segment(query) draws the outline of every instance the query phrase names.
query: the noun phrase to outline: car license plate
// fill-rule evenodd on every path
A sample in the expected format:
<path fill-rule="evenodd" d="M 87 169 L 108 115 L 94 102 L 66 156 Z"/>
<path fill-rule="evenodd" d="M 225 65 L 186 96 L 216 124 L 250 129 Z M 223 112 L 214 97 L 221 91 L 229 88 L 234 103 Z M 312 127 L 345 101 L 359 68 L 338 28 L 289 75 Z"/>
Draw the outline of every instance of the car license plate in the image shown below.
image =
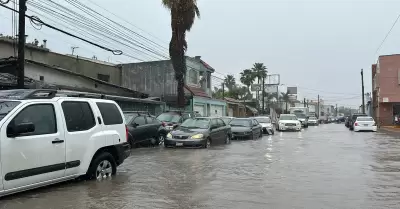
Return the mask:
<path fill-rule="evenodd" d="M 364 126 L 368 126 L 368 124 L 364 124 Z"/>
<path fill-rule="evenodd" d="M 177 141 L 176 146 L 183 146 L 183 143 L 178 142 Z"/>

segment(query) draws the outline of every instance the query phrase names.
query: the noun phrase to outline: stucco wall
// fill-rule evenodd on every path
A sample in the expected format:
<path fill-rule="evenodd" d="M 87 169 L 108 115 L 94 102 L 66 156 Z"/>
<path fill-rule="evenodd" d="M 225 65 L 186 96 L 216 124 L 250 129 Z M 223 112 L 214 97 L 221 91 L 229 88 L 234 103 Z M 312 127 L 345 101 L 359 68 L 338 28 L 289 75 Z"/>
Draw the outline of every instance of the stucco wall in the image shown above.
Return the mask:
<path fill-rule="evenodd" d="M 65 55 L 52 52 L 45 48 L 38 47 L 32 46 L 27 46 L 25 49 L 25 59 L 47 64 L 51 66 L 57 66 L 89 77 L 96 78 L 98 73 L 111 76 L 109 82 L 116 85 L 121 85 L 121 69 L 114 65 L 110 65 L 109 63 L 105 63 L 95 60 L 84 58 L 79 57 L 79 58 L 68 55 Z M 14 51 L 13 46 L 11 41 L 0 38 L 0 58 L 7 58 L 14 55 Z"/>
<path fill-rule="evenodd" d="M 400 87 L 399 83 L 400 63 L 400 55 L 392 55 L 388 56 L 380 56 L 377 68 L 377 73 L 378 87 L 380 88 L 379 93 L 379 102 L 383 102 L 384 97 L 388 99 L 387 103 L 388 102 L 400 102 Z"/>

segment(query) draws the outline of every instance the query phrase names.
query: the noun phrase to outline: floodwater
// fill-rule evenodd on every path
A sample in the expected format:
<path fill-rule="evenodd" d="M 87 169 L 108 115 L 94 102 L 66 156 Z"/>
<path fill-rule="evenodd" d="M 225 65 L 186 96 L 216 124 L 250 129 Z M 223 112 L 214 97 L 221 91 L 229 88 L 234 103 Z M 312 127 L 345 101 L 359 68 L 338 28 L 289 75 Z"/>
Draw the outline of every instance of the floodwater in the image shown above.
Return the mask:
<path fill-rule="evenodd" d="M 354 133 L 345 128 L 343 124 L 325 124 L 318 127 L 310 127 L 302 132 L 280 133 L 276 131 L 275 136 L 265 136 L 261 139 L 252 141 L 233 141 L 230 145 L 216 146 L 209 149 L 184 149 L 144 148 L 132 150 L 132 154 L 119 169 L 117 175 L 111 179 L 100 182 L 94 181 L 78 181 L 64 183 L 6 197 L 0 199 L 0 209 L 43 209 L 52 208 L 56 209 L 109 208 L 115 209 L 146 208 L 194 208 L 263 209 L 268 208 L 281 209 L 294 208 L 319 209 L 324 208 L 345 209 L 364 208 L 362 209 L 399 208 L 400 202 L 400 138 L 382 133 Z"/>

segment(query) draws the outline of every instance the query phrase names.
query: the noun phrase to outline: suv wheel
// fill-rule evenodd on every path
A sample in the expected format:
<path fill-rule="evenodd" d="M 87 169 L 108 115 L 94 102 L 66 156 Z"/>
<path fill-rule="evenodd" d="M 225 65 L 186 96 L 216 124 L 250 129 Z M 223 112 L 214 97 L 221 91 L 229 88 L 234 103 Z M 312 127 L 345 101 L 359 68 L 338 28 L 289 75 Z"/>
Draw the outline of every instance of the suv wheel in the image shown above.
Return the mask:
<path fill-rule="evenodd" d="M 104 152 L 97 155 L 92 162 L 86 175 L 88 179 L 94 179 L 101 180 L 116 174 L 116 165 L 114 157 L 109 153 L 108 152 Z"/>

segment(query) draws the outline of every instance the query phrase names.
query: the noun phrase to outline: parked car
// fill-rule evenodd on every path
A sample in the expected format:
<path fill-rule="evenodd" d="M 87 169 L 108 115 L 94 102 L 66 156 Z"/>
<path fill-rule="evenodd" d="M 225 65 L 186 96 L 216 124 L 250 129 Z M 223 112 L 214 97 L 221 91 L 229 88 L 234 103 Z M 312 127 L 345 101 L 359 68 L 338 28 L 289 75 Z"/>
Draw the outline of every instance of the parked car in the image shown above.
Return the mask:
<path fill-rule="evenodd" d="M 232 138 L 235 139 L 244 139 L 242 138 L 252 139 L 262 137 L 262 128 L 260 124 L 254 119 L 250 118 L 236 118 L 231 121 L 229 125 L 231 126 L 232 132 Z"/>
<path fill-rule="evenodd" d="M 285 131 L 289 130 L 294 131 L 301 131 L 301 124 L 296 115 L 292 114 L 281 114 L 278 121 L 278 128 L 276 128 L 280 131 Z"/>
<path fill-rule="evenodd" d="M 357 117 L 364 116 L 368 116 L 365 114 L 359 113 L 355 113 L 352 115 L 351 116 L 349 120 L 349 128 L 350 130 L 354 130 L 354 124 L 357 118 Z"/>
<path fill-rule="evenodd" d="M 132 148 L 135 148 L 139 146 L 147 146 L 151 145 L 153 146 L 158 145 L 163 143 L 167 134 L 167 132 L 165 128 L 165 124 L 156 119 L 155 117 L 146 112 L 130 111 L 125 111 L 124 113 L 126 125 L 127 125 L 129 137 L 128 136 L 128 141 Z"/>
<path fill-rule="evenodd" d="M 7 90 L 0 92 L 0 134 L 0 166 L 1 170 L 0 187 L 0 196 L 44 186 L 76 178 L 83 176 L 88 179 L 101 179 L 115 174 L 119 165 L 123 163 L 130 153 L 127 137 L 127 132 L 122 111 L 115 101 L 99 99 L 76 97 L 59 97 L 56 90 Z"/>
<path fill-rule="evenodd" d="M 309 117 L 308 121 L 308 125 L 313 126 L 318 126 L 319 124 L 318 119 L 316 117 L 312 116 L 310 117 Z"/>
<path fill-rule="evenodd" d="M 178 127 L 169 133 L 166 138 L 164 143 L 165 147 L 197 147 L 208 148 L 213 145 L 222 144 L 229 144 L 232 137 L 231 128 L 225 124 L 223 120 L 219 118 L 207 117 L 198 117 L 196 118 L 190 118 L 186 120 Z"/>
<path fill-rule="evenodd" d="M 274 133 L 274 125 L 273 125 L 271 120 L 270 118 L 265 116 L 261 117 L 260 116 L 258 117 L 254 117 L 255 121 L 256 119 L 257 121 L 262 127 L 262 132 L 265 134 L 269 134 L 273 135 Z"/>
<path fill-rule="evenodd" d="M 295 113 L 294 116 L 295 114 L 297 118 L 300 122 L 302 127 L 307 128 L 308 128 L 309 124 L 308 123 L 308 118 L 310 117 L 303 113 Z"/>
<path fill-rule="evenodd" d="M 358 116 L 354 124 L 354 130 L 355 132 L 364 131 L 371 131 L 375 132 L 377 131 L 377 127 L 375 122 L 373 118 L 372 117 Z"/>
<path fill-rule="evenodd" d="M 226 123 L 224 124 L 228 124 L 236 117 L 221 117 L 221 119 Z"/>
<path fill-rule="evenodd" d="M 349 120 L 350 116 L 346 116 L 348 117 L 345 117 L 345 127 L 349 128 Z"/>
<path fill-rule="evenodd" d="M 157 116 L 157 119 L 160 121 L 164 123 L 165 128 L 167 131 L 171 131 L 177 127 L 187 119 L 190 118 L 201 117 L 201 115 L 195 112 L 191 112 L 173 111 L 167 111 Z"/>

